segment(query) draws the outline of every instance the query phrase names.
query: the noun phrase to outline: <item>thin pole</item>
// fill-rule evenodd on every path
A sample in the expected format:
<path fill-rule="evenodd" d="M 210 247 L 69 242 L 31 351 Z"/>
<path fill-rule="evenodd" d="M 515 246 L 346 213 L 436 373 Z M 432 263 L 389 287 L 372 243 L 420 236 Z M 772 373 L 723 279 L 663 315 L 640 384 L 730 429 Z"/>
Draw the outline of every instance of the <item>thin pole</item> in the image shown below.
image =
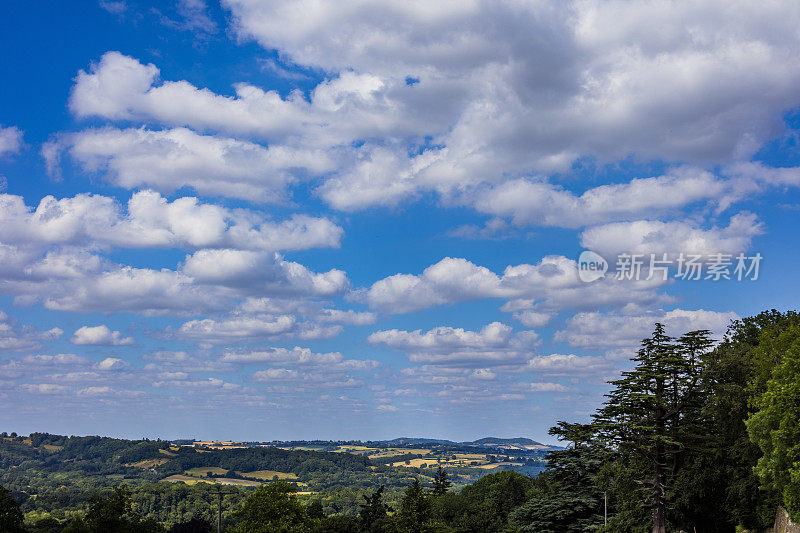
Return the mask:
<path fill-rule="evenodd" d="M 604 491 L 604 526 L 607 525 L 607 491 Z"/>
<path fill-rule="evenodd" d="M 222 512 L 223 496 L 227 494 L 234 494 L 236 493 L 235 489 L 233 492 L 224 492 L 221 484 L 215 483 L 213 488 L 210 490 L 216 490 L 215 494 L 218 496 L 217 524 L 217 533 L 221 533 L 221 522 Z"/>
<path fill-rule="evenodd" d="M 221 525 L 222 503 L 222 493 L 221 488 L 218 488 L 218 493 L 217 491 L 218 499 L 218 506 L 217 529 L 217 533 L 221 533 Z"/>

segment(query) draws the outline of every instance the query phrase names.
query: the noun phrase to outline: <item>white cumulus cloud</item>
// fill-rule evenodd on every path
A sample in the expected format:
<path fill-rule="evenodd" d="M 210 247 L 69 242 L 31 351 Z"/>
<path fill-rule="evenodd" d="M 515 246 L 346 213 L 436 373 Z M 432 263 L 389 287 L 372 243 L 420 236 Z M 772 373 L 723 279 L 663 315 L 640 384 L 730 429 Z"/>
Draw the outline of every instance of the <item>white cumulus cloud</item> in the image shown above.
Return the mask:
<path fill-rule="evenodd" d="M 485 326 L 479 331 L 471 331 L 460 328 L 438 327 L 425 332 L 419 331 L 389 330 L 377 331 L 367 338 L 371 344 L 383 344 L 391 348 L 405 352 L 411 362 L 437 364 L 463 364 L 474 365 L 482 363 L 505 364 L 529 357 L 533 349 L 538 343 L 538 336 L 532 331 L 514 333 L 511 327 L 495 321 Z"/>
<path fill-rule="evenodd" d="M 689 331 L 698 330 L 710 330 L 719 340 L 733 320 L 739 319 L 738 315 L 731 311 L 722 312 L 700 309 L 647 310 L 634 308 L 612 313 L 590 312 L 578 313 L 567 320 L 566 328 L 555 333 L 554 340 L 567 343 L 574 347 L 594 349 L 625 348 L 629 350 L 626 356 L 631 357 L 641 340 L 650 336 L 656 322 L 662 323 L 669 335 L 679 336 Z"/>
<path fill-rule="evenodd" d="M 136 344 L 134 337 L 123 337 L 119 331 L 113 331 L 106 325 L 98 326 L 84 326 L 76 330 L 70 342 L 77 345 L 93 345 L 124 346 Z"/>

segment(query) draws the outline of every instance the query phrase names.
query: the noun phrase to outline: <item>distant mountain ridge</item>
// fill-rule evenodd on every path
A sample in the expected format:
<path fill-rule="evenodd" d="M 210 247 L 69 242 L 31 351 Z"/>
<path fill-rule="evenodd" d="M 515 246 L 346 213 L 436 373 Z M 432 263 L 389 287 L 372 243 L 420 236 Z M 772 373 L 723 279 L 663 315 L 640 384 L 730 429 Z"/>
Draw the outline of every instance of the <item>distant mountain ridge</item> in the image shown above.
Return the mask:
<path fill-rule="evenodd" d="M 388 440 L 374 441 L 377 442 L 384 443 L 390 445 L 406 445 L 429 444 L 447 444 L 452 445 L 463 444 L 458 442 L 444 439 L 418 438 L 412 437 L 400 437 L 394 439 Z"/>
<path fill-rule="evenodd" d="M 515 438 L 486 437 L 471 442 L 470 444 L 480 445 L 493 444 L 502 444 L 525 445 L 548 446 L 546 445 L 528 438 L 519 437 Z"/>
<path fill-rule="evenodd" d="M 378 441 L 384 444 L 405 446 L 412 445 L 430 445 L 434 444 L 449 445 L 476 446 L 535 446 L 550 449 L 557 449 L 560 447 L 544 444 L 529 438 L 520 437 L 512 438 L 486 437 L 472 441 L 467 441 L 461 442 L 443 439 L 420 438 L 410 437 L 400 437 L 395 439 Z"/>

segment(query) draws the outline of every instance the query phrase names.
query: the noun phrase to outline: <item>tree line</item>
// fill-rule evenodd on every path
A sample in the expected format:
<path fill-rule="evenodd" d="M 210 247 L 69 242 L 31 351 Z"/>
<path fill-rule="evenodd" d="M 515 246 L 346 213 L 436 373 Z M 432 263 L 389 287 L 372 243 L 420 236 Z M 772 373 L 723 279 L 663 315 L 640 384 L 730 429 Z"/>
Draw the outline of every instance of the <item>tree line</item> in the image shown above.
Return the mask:
<path fill-rule="evenodd" d="M 611 391 L 588 423 L 559 422 L 549 433 L 572 443 L 567 449 L 549 454 L 548 469 L 535 480 L 536 488 L 522 510 L 526 515 L 521 531 L 540 532 L 651 532 L 679 531 L 728 532 L 741 529 L 760 530 L 773 524 L 778 506 L 785 507 L 794 521 L 800 521 L 800 316 L 794 312 L 781 313 L 773 310 L 732 323 L 722 341 L 714 346 L 708 331 L 691 331 L 677 338 L 668 337 L 659 323 L 633 359 L 634 368 L 610 383 Z"/>

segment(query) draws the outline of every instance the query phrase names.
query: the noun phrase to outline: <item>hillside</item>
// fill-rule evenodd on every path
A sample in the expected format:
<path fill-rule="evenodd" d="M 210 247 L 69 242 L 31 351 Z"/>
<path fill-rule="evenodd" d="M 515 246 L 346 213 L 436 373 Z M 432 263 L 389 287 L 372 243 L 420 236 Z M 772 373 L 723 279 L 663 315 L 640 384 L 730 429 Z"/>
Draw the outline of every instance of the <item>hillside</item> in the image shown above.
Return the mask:
<path fill-rule="evenodd" d="M 327 512 L 356 513 L 364 495 L 384 485 L 388 502 L 396 503 L 401 492 L 415 477 L 429 482 L 439 466 L 446 468 L 456 486 L 463 486 L 491 473 L 510 469 L 533 475 L 543 468 L 543 453 L 525 450 L 512 454 L 500 448 L 480 447 L 432 439 L 401 439 L 380 443 L 317 441 L 250 443 L 226 441 L 192 441 L 130 440 L 96 436 L 72 437 L 34 432 L 28 436 L 0 436 L 0 484 L 10 489 L 29 517 L 50 516 L 64 519 L 76 511 L 85 511 L 96 493 L 124 483 L 133 488 L 133 500 L 145 516 L 163 522 L 176 517 L 190 519 L 192 511 L 208 507 L 213 486 L 226 485 L 231 507 L 257 487 L 280 479 L 293 484 L 301 496 L 320 501 Z"/>

